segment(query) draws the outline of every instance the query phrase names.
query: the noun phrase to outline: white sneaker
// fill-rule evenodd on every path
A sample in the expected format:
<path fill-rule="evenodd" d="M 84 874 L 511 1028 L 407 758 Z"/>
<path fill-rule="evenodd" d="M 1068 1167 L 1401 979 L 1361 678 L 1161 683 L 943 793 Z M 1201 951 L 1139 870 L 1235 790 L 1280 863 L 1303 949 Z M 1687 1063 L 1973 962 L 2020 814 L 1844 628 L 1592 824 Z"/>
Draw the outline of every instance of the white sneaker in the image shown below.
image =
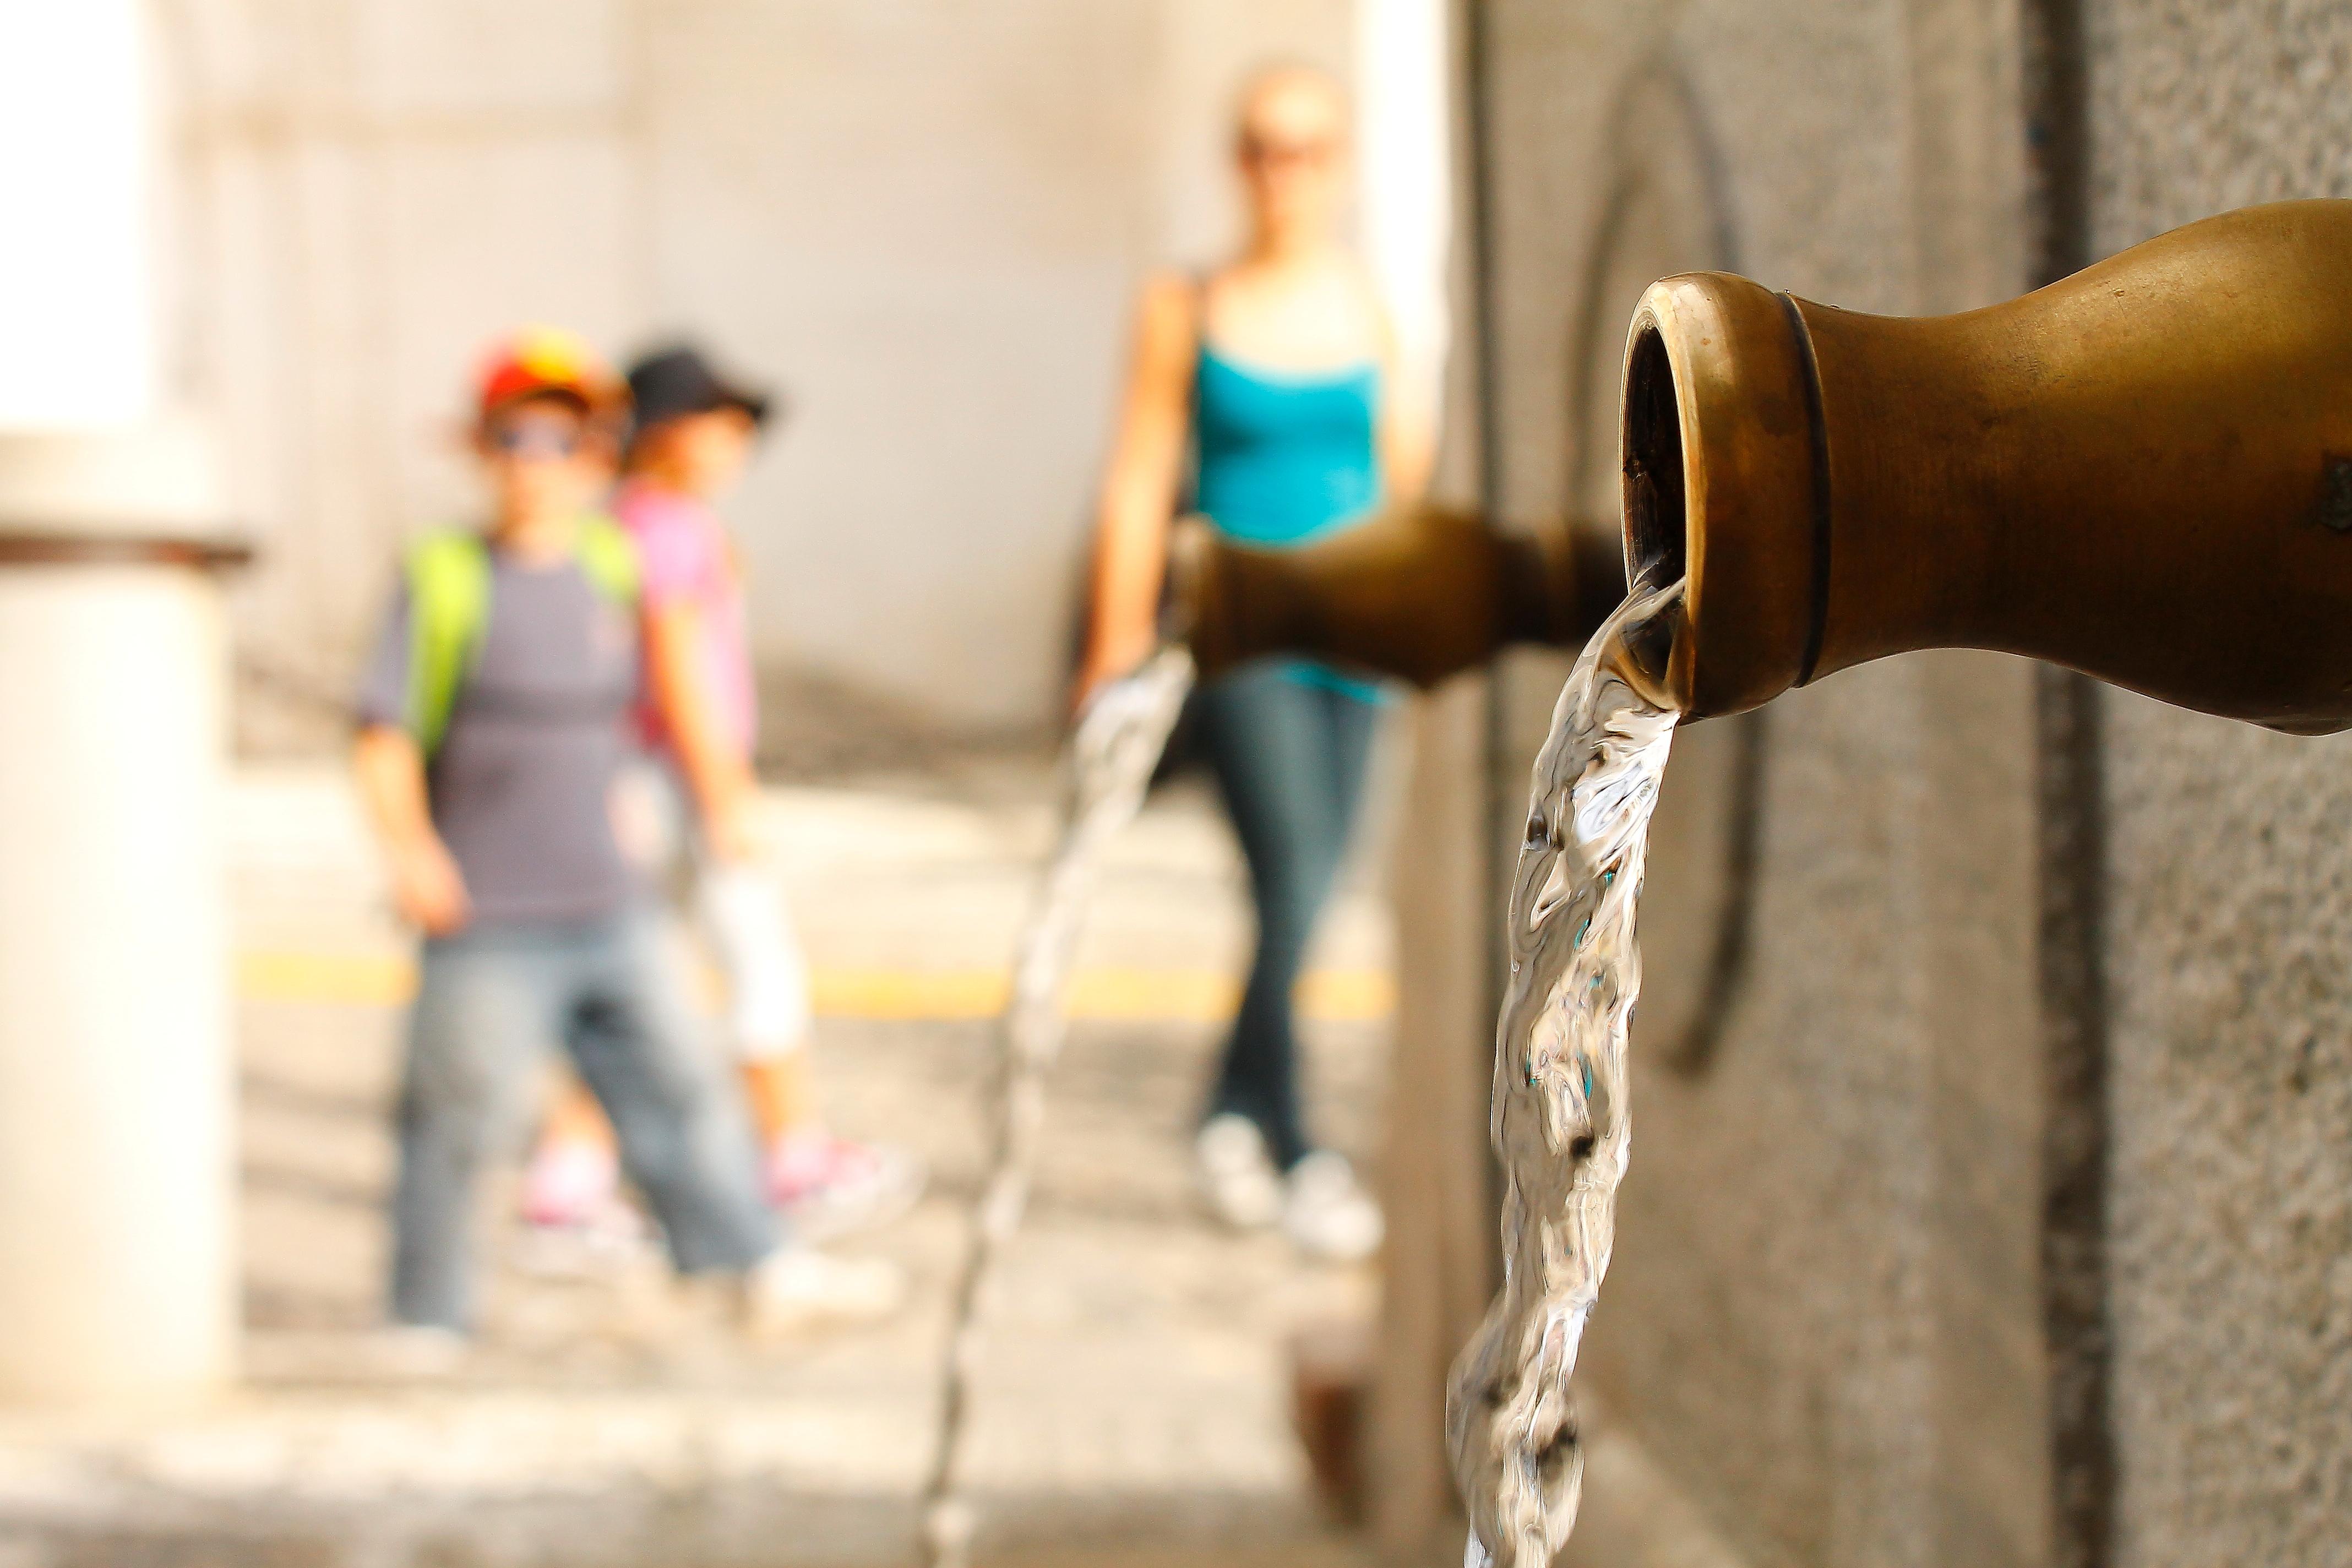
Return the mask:
<path fill-rule="evenodd" d="M 1384 1237 L 1384 1220 L 1379 1206 L 1361 1188 L 1347 1159 L 1334 1152 L 1318 1151 L 1305 1157 L 1289 1173 L 1282 1215 L 1284 1229 L 1299 1250 L 1319 1260 L 1353 1263 L 1369 1258 L 1378 1250 Z"/>
<path fill-rule="evenodd" d="M 823 1325 L 870 1321 L 888 1316 L 904 1303 L 908 1288 L 903 1271 L 888 1259 L 837 1257 L 803 1245 L 781 1248 L 746 1276 L 744 1300 L 747 1325 L 756 1332 L 793 1332 Z"/>
<path fill-rule="evenodd" d="M 1271 1162 L 1262 1132 L 1254 1121 L 1239 1114 L 1225 1112 L 1213 1116 L 1203 1124 L 1196 1137 L 1196 1155 L 1202 1189 L 1211 1209 L 1227 1225 L 1238 1229 L 1262 1228 L 1275 1224 L 1283 1209 L 1282 1183 Z"/>

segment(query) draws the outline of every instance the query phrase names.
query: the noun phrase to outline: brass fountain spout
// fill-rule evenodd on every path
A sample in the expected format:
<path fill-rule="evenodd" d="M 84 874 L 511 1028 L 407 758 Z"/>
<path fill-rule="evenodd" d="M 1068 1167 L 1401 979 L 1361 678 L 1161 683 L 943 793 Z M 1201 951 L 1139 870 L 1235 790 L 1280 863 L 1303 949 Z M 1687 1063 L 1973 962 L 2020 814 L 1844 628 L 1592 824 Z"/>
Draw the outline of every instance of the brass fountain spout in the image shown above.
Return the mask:
<path fill-rule="evenodd" d="M 2304 201 L 2249 208 L 2182 227 L 2012 302 L 1940 319 L 1875 318 L 1795 299 L 1729 274 L 1692 274 L 1654 284 L 1632 321 L 1624 373 L 1624 543 L 1630 574 L 1659 583 L 1687 576 L 1686 607 L 1667 655 L 1666 684 L 1692 716 L 1738 712 L 1835 670 L 1910 648 L 1976 646 L 2042 658 L 2179 705 L 2303 733 L 2352 725 L 2352 201 Z"/>
<path fill-rule="evenodd" d="M 1204 674 L 1213 674 L 1265 653 L 1307 654 L 1430 686 L 1517 641 L 1580 647 L 1624 595 L 1620 552 L 1608 535 L 1593 529 L 1554 529 L 1538 535 L 1504 534 L 1468 511 L 1420 505 L 1401 507 L 1318 545 L 1278 551 L 1248 548 L 1220 538 L 1197 519 L 1178 529 L 1171 559 L 1176 623 Z"/>

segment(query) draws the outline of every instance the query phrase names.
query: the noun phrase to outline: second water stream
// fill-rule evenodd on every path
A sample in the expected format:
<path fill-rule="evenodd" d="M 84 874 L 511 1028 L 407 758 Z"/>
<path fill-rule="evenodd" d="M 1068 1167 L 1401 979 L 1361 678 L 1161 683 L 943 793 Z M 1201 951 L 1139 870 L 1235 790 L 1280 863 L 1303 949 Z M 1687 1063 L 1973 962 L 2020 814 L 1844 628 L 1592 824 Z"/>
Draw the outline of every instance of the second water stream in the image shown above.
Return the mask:
<path fill-rule="evenodd" d="M 965 1430 L 979 1347 L 979 1323 L 995 1263 L 1021 1224 L 1045 1114 L 1046 1079 L 1066 1033 L 1065 994 L 1098 860 L 1106 845 L 1137 813 L 1193 679 L 1192 662 L 1182 648 L 1169 648 L 1092 697 L 1082 713 L 1064 760 L 1062 826 L 1021 938 L 1002 1030 L 983 1181 L 962 1268 L 954 1288 L 933 1461 L 922 1499 L 925 1542 L 931 1568 L 966 1568 L 977 1521 L 964 1489 Z"/>
<path fill-rule="evenodd" d="M 1630 1151 L 1627 1045 L 1642 974 L 1634 929 L 1650 823 L 1678 716 L 1657 673 L 1684 595 L 1680 583 L 1634 593 L 1601 627 L 1573 666 L 1538 760 L 1507 916 L 1510 970 L 1496 1035 L 1491 1132 L 1504 1168 L 1505 1285 L 1457 1365 L 1448 1400 L 1447 1441 L 1473 1527 L 1465 1561 L 1475 1568 L 1547 1568 L 1574 1527 L 1584 1462 L 1569 1384 L 1612 1249 L 1616 1196 Z M 1065 763 L 1065 818 L 1020 945 L 1002 1037 L 986 1172 L 963 1269 L 955 1287 L 934 1461 L 922 1502 L 931 1568 L 966 1568 L 976 1521 L 963 1486 L 965 1434 L 982 1310 L 995 1261 L 1020 1225 L 1045 1110 L 1045 1079 L 1066 1033 L 1063 998 L 1100 850 L 1136 814 L 1193 677 L 1189 655 L 1171 648 L 1097 695 L 1082 716 Z"/>

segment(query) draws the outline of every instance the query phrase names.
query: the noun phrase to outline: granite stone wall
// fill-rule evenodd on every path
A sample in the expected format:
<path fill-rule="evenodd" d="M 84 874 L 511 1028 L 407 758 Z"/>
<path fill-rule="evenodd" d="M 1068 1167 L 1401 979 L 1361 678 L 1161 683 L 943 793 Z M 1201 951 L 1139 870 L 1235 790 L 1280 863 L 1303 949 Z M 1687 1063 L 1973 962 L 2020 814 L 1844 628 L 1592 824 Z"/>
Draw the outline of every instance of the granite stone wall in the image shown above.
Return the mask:
<path fill-rule="evenodd" d="M 1679 741 L 1653 864 L 1633 1152 L 1615 1261 L 1583 1364 L 1590 1389 L 1750 1563 L 2177 1567 L 2352 1563 L 2352 742 L 2291 740 L 2109 692 L 2103 700 L 2107 1094 L 2084 1110 L 2104 1130 L 2112 1539 L 2093 1539 L 2054 1498 L 2082 1479 L 2054 1450 L 2042 1275 L 2045 1029 L 2042 1012 L 2035 686 L 2029 665 L 1996 655 L 1943 654 L 1889 659 L 1780 700 L 1762 715 L 1760 787 L 1749 788 L 1727 724 L 1696 725 Z M 1775 287 L 1858 310 L 1928 314 L 2010 297 L 2030 282 L 2033 194 L 2021 8 L 2009 0 L 1689 0 L 1680 5 L 1493 0 L 1504 500 L 1518 521 L 1605 505 L 1615 455 L 1580 386 L 1605 384 L 1622 342 L 1577 323 L 1630 310 L 1633 278 L 1726 261 Z M 2352 15 L 2340 5 L 2095 0 L 2085 7 L 2093 246 L 2102 253 L 2212 211 L 2289 195 L 2352 194 Z M 1742 904 L 1723 872 L 1727 822 L 1746 804 L 1759 813 L 1748 963 L 1703 1061 L 1684 1050 L 1718 922 Z M 1666 137 L 1627 97 L 1640 81 L 1674 83 L 1684 146 L 1638 183 L 1679 193 L 1625 220 L 1622 174 Z M 1513 743 L 1501 777 L 1522 778 L 1560 668 L 1522 658 L 1500 680 Z M 1486 765 L 1433 734 L 1423 769 Z"/>
<path fill-rule="evenodd" d="M 2107 704 L 2114 1154 L 2111 1231 L 2120 1564 L 2141 1568 L 2352 1563 L 2352 740 L 2281 737 L 2116 693 Z M 2222 209 L 2284 197 L 2352 195 L 2352 103 L 2342 88 L 2352 56 L 2352 13 L 2325 4 L 2098 4 L 2087 7 L 2093 60 L 2092 231 L 2102 252 Z"/>

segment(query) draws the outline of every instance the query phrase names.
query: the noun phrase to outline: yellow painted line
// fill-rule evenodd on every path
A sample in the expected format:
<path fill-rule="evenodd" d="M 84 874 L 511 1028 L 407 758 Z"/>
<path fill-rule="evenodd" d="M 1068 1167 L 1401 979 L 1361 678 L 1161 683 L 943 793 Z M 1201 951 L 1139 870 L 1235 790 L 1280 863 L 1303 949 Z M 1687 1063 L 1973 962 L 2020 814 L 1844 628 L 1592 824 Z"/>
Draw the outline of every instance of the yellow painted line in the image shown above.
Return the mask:
<path fill-rule="evenodd" d="M 358 1005 L 395 1005 L 404 1004 L 414 993 L 415 979 L 415 963 L 407 956 L 378 953 L 247 951 L 237 955 L 236 987 L 241 999 L 258 1002 L 310 1003 Z"/>
<path fill-rule="evenodd" d="M 821 1016 L 866 1019 L 912 1020 L 986 1018 L 1001 1013 L 1009 991 L 1009 978 L 1004 973 L 977 970 L 922 970 L 829 969 L 812 972 L 810 981 L 812 1007 Z"/>
<path fill-rule="evenodd" d="M 819 1016 L 864 1020 L 966 1020 L 993 1017 L 1003 1011 L 1009 994 L 1009 972 L 980 969 L 938 970 L 841 968 L 818 970 L 812 974 L 812 1002 Z M 250 1002 L 387 1006 L 404 1005 L 415 991 L 414 961 L 394 953 L 254 950 L 237 956 L 237 991 Z M 1067 1004 L 1073 1017 L 1101 1021 L 1218 1021 L 1229 1016 L 1238 997 L 1238 984 L 1228 975 L 1208 971 L 1105 966 L 1081 969 L 1072 977 Z M 1298 992 L 1299 1009 L 1310 1018 L 1373 1023 L 1390 1017 L 1395 1004 L 1393 981 L 1386 973 L 1369 970 L 1321 970 L 1303 976 Z"/>

